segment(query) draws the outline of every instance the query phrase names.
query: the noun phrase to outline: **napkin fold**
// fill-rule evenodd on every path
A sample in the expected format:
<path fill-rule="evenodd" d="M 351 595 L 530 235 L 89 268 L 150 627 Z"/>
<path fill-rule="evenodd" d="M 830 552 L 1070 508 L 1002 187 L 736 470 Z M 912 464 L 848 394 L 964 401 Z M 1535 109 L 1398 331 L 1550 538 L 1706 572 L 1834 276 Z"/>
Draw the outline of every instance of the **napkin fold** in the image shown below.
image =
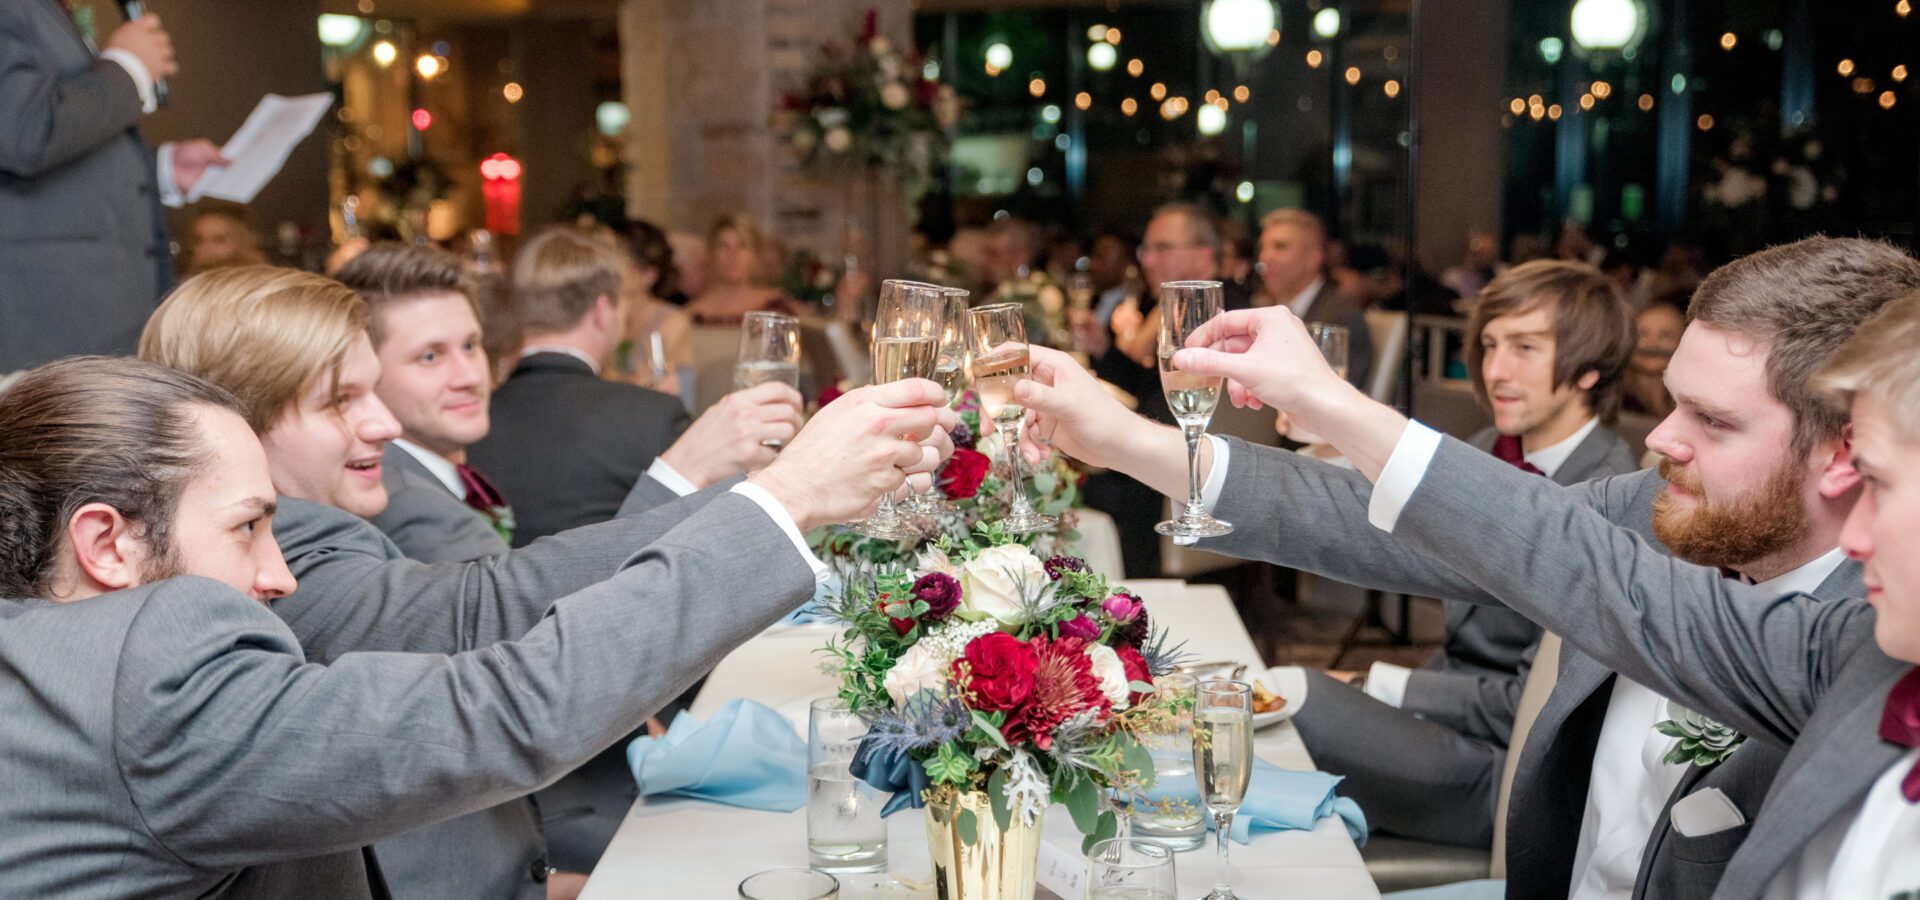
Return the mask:
<path fill-rule="evenodd" d="M 1369 828 L 1363 812 L 1352 799 L 1334 796 L 1334 788 L 1344 778 L 1322 772 L 1307 772 L 1283 769 L 1256 757 L 1248 790 L 1230 826 L 1230 837 L 1241 844 L 1248 843 L 1253 830 L 1311 830 L 1319 819 L 1332 815 L 1341 817 L 1349 834 L 1358 845 L 1365 846 Z M 1212 830 L 1212 815 L 1203 813 Z"/>
<path fill-rule="evenodd" d="M 692 797 L 752 809 L 787 812 L 801 808 L 806 802 L 806 745 L 786 718 L 769 707 L 742 698 L 729 702 L 705 723 L 683 710 L 674 720 L 663 738 L 638 737 L 626 748 L 629 765 L 641 795 L 668 794 Z"/>

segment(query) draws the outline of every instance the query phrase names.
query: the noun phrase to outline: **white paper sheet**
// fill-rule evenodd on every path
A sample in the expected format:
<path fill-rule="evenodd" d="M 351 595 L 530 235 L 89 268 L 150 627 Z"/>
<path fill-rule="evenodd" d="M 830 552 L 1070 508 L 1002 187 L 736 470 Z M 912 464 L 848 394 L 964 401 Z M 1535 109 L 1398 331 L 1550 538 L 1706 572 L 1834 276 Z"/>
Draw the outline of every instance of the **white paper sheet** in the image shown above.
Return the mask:
<path fill-rule="evenodd" d="M 221 153 L 231 161 L 231 165 L 210 167 L 187 196 L 189 202 L 208 197 L 248 204 L 280 170 L 295 147 L 310 134 L 332 105 L 332 94 L 317 93 L 296 97 L 267 94 L 222 149 Z"/>

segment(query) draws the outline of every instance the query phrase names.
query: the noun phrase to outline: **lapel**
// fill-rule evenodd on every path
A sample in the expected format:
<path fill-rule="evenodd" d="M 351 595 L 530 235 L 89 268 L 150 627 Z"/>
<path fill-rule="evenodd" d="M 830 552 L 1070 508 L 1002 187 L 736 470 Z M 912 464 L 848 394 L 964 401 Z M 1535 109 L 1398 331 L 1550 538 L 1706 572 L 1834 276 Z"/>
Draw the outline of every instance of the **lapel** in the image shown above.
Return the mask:
<path fill-rule="evenodd" d="M 1617 435 L 1603 424 L 1599 424 L 1576 447 L 1555 473 L 1553 480 L 1564 487 L 1594 478 L 1594 470 L 1604 462 L 1614 441 L 1618 440 Z"/>
<path fill-rule="evenodd" d="M 1856 649 L 1857 658 L 1829 691 L 1785 761 L 1747 839 L 1731 861 L 1716 897 L 1759 897 L 1784 867 L 1798 860 L 1803 849 L 1838 817 L 1855 814 L 1872 783 L 1901 756 L 1903 749 L 1880 738 L 1877 731 L 1888 690 L 1911 666 L 1882 655 L 1872 644 Z"/>
<path fill-rule="evenodd" d="M 411 453 L 395 444 L 390 443 L 386 452 L 383 456 L 383 465 L 392 465 L 404 481 L 425 485 L 459 499 L 441 480 Z"/>
<path fill-rule="evenodd" d="M 90 58 L 97 55 L 93 46 L 80 30 L 71 13 L 62 0 L 26 0 L 26 5 L 39 7 L 43 15 L 50 16 L 57 21 L 54 29 L 68 36 L 76 47 L 87 54 Z"/>

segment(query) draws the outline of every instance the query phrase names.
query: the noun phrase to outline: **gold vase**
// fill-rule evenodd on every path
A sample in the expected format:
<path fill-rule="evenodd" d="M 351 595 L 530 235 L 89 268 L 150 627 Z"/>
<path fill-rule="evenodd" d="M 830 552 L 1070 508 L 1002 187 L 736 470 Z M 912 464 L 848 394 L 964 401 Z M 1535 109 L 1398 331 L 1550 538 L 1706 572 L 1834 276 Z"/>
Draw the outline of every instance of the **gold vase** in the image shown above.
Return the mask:
<path fill-rule="evenodd" d="M 949 803 L 929 802 L 924 811 L 933 867 L 937 900 L 1031 900 L 1034 896 L 1042 817 L 1027 827 L 1015 816 L 1003 832 L 996 823 L 987 793 L 976 791 L 954 795 Z M 964 842 L 957 821 L 962 811 L 972 812 L 976 831 L 974 843 Z"/>

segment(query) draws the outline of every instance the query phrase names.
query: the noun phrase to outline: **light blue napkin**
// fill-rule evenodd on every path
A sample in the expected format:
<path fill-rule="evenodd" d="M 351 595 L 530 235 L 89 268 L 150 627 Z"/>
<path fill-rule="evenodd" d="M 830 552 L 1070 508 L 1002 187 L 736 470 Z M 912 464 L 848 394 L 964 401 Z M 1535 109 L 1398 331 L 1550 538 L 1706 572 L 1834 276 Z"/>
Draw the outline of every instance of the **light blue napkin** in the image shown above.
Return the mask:
<path fill-rule="evenodd" d="M 1248 791 L 1231 825 L 1230 837 L 1242 844 L 1249 842 L 1252 830 L 1311 830 L 1319 819 L 1331 815 L 1338 815 L 1357 844 L 1365 846 L 1368 828 L 1363 812 L 1352 799 L 1334 796 L 1334 788 L 1343 778 L 1322 772 L 1305 772 L 1282 769 L 1256 757 Z M 1209 830 L 1213 821 L 1208 814 Z"/>
<path fill-rule="evenodd" d="M 687 712 L 679 713 L 663 738 L 641 737 L 628 744 L 628 763 L 642 795 L 671 794 L 698 798 L 745 808 L 789 812 L 803 807 L 806 799 L 806 745 L 786 718 L 770 708 L 742 698 L 729 703 L 704 724 Z"/>

